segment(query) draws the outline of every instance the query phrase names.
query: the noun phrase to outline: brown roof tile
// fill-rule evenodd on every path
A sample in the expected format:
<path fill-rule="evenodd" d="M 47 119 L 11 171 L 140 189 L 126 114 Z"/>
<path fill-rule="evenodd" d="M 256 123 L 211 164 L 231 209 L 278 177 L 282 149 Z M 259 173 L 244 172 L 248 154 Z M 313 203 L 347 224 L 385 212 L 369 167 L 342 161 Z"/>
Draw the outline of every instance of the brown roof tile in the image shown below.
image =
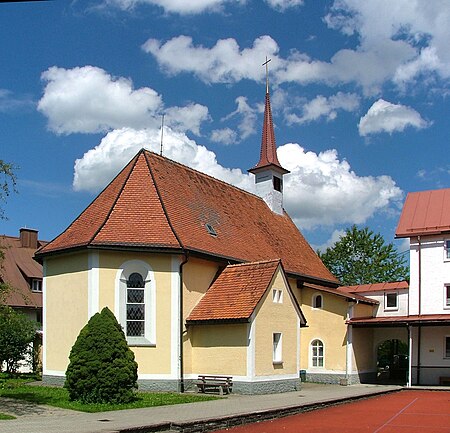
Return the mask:
<path fill-rule="evenodd" d="M 236 320 L 243 319 L 248 320 L 268 288 L 276 271 L 281 263 L 278 259 L 271 261 L 267 261 L 227 266 L 217 279 L 214 282 L 200 301 L 192 311 L 187 319 L 187 322 L 218 320 Z"/>
<path fill-rule="evenodd" d="M 396 233 L 397 238 L 446 232 L 450 232 L 450 188 L 444 189 L 408 193 L 397 228 Z"/>
<path fill-rule="evenodd" d="M 13 307 L 23 307 L 42 308 L 42 293 L 31 292 L 30 284 L 32 279 L 42 279 L 43 274 L 42 270 L 42 266 L 33 259 L 36 248 L 23 247 L 20 238 L 8 236 L 0 236 L 0 247 L 3 249 L 4 257 L 0 271 L 0 279 L 10 285 L 12 289 L 6 296 L 5 303 Z M 46 243 L 38 240 L 38 246 L 42 246 Z"/>
<path fill-rule="evenodd" d="M 271 211 L 261 198 L 154 153 L 142 150 L 71 225 L 67 230 L 38 252 L 38 256 L 79 246 L 114 245 L 129 246 L 183 248 L 217 257 L 222 257 L 238 262 L 250 262 L 280 258 L 287 273 L 337 283 L 336 279 L 323 264 L 286 213 L 279 215 Z M 218 236 L 207 233 L 206 224 L 211 224 Z"/>

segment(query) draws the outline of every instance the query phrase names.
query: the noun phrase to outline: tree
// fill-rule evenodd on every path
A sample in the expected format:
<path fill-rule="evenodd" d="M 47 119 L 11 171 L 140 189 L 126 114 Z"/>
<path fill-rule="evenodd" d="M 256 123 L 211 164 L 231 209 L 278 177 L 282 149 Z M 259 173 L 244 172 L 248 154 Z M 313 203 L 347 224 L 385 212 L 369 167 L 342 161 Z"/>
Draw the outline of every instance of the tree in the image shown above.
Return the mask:
<path fill-rule="evenodd" d="M 336 242 L 333 247 L 328 247 L 324 253 L 317 252 L 327 268 L 345 285 L 367 284 L 380 282 L 399 281 L 409 279 L 409 270 L 405 263 L 405 258 L 398 253 L 392 243 L 386 244 L 383 238 L 380 234 L 376 234 L 368 228 L 358 229 L 355 224 L 350 228 L 346 229 L 345 235 Z"/>
<path fill-rule="evenodd" d="M 137 386 L 137 364 L 134 359 L 134 354 L 129 348 L 124 334 L 113 313 L 106 306 L 101 312 L 94 315 L 81 331 L 71 350 L 69 358 L 70 362 L 66 372 L 65 386 L 68 390 L 70 399 L 80 401 L 84 403 L 124 403 L 132 401 L 134 397 L 134 390 Z"/>
<path fill-rule="evenodd" d="M 0 306 L 0 370 L 3 363 L 6 363 L 6 371 L 9 373 L 16 373 L 19 362 L 24 360 L 30 362 L 32 358 L 32 343 L 35 337 L 36 331 L 36 324 L 24 315 L 15 311 L 11 308 L 7 306 Z"/>

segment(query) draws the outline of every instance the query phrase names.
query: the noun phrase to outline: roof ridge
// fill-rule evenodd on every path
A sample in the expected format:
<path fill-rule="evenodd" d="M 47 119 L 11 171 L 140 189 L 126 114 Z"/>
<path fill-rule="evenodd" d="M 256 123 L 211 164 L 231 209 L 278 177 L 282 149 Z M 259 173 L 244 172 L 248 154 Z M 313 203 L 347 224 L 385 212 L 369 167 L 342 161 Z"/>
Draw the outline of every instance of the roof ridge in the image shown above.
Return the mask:
<path fill-rule="evenodd" d="M 154 156 L 168 161 L 186 169 L 190 171 L 206 177 L 211 179 L 217 182 L 219 182 L 227 186 L 254 197 L 264 202 L 262 198 L 255 193 L 253 193 L 237 186 L 215 177 L 211 175 L 198 170 L 188 166 L 180 162 L 159 154 L 148 149 L 142 149 L 146 152 Z"/>
<path fill-rule="evenodd" d="M 229 265 L 228 264 L 227 268 L 236 267 L 252 266 L 257 265 L 272 263 L 281 263 L 282 260 L 278 258 L 279 259 L 273 259 L 256 261 L 241 263 Z"/>
<path fill-rule="evenodd" d="M 143 155 L 144 155 L 145 160 L 157 194 L 164 214 L 168 223 L 169 226 L 178 242 L 180 246 L 183 250 L 185 249 L 183 243 L 180 238 L 175 229 L 170 219 L 164 202 L 162 198 L 155 178 L 148 156 L 144 151 Z"/>

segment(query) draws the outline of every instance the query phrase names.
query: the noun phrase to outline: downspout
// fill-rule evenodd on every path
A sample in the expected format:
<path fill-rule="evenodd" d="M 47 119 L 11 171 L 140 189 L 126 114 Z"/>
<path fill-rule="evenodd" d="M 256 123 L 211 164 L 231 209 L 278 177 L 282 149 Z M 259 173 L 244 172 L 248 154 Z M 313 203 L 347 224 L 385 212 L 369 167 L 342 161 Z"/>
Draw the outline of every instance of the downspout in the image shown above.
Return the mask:
<path fill-rule="evenodd" d="M 184 249 L 184 260 L 180 263 L 179 270 L 179 278 L 180 282 L 179 293 L 179 314 L 180 318 L 179 323 L 179 357 L 180 379 L 180 391 L 181 393 L 185 392 L 184 379 L 184 372 L 183 349 L 183 333 L 184 329 L 183 308 L 183 267 L 188 261 L 188 252 Z"/>
<path fill-rule="evenodd" d="M 421 260 L 421 239 L 420 235 L 417 237 L 418 241 L 418 314 L 420 319 L 421 313 L 421 295 L 422 283 Z M 419 320 L 418 329 L 418 343 L 417 348 L 418 352 L 417 357 L 417 385 L 420 385 L 420 374 L 421 352 L 421 328 Z"/>
<path fill-rule="evenodd" d="M 350 353 L 350 343 L 352 346 L 353 340 L 353 330 L 352 325 L 348 324 L 347 327 L 346 350 L 346 367 L 345 376 L 346 384 L 349 384 L 350 376 L 352 368 L 352 358 L 351 360 L 352 353 Z M 358 304 L 360 300 L 356 300 L 356 302 L 351 302 L 347 310 L 347 321 L 353 317 L 353 310 L 354 306 Z"/>

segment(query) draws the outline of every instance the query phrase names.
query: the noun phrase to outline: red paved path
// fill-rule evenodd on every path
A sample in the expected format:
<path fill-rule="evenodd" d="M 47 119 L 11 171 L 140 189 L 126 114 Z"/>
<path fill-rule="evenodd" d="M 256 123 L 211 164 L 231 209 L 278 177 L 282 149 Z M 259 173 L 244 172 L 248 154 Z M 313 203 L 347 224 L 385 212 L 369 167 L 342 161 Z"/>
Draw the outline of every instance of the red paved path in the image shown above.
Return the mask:
<path fill-rule="evenodd" d="M 450 392 L 444 391 L 402 391 L 397 393 L 367 399 L 352 403 L 316 410 L 310 412 L 269 421 L 241 426 L 232 429 L 222 430 L 215 432 L 244 433 L 353 433 L 359 432 L 382 433 L 450 433 Z"/>

